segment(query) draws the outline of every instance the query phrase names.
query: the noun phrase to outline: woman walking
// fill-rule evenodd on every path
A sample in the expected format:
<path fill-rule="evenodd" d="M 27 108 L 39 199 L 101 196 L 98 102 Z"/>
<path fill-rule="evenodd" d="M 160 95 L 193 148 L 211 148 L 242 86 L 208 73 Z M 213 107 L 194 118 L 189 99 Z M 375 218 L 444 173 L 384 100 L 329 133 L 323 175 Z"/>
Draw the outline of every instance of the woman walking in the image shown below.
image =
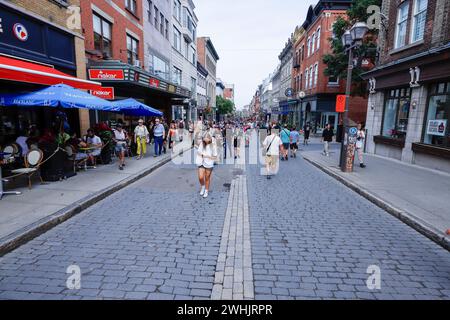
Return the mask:
<path fill-rule="evenodd" d="M 201 142 L 198 148 L 197 154 L 196 163 L 198 167 L 198 175 L 201 188 L 200 194 L 203 198 L 207 198 L 209 193 L 212 171 L 213 173 L 214 163 L 218 156 L 216 142 L 212 136 L 208 131 L 203 137 Z"/>

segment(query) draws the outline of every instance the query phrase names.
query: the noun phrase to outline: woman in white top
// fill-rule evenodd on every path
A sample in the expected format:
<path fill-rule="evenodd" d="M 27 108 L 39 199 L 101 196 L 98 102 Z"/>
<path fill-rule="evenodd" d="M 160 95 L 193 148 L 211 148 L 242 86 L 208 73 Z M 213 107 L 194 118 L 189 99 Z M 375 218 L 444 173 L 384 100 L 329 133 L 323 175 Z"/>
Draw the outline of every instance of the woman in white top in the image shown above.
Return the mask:
<path fill-rule="evenodd" d="M 360 123 L 359 122 L 357 126 L 358 130 L 357 135 L 356 149 L 358 156 L 358 158 L 360 165 L 361 168 L 365 168 L 367 166 L 364 164 L 364 160 L 363 155 L 364 151 L 365 133 L 363 129 L 362 131 L 362 124 Z"/>
<path fill-rule="evenodd" d="M 198 167 L 198 173 L 199 181 L 201 186 L 201 190 L 200 195 L 207 199 L 208 196 L 211 179 L 212 172 L 214 167 L 214 163 L 218 156 L 216 142 L 210 133 L 206 133 L 203 137 L 202 141 L 198 148 L 196 160 L 196 164 Z"/>

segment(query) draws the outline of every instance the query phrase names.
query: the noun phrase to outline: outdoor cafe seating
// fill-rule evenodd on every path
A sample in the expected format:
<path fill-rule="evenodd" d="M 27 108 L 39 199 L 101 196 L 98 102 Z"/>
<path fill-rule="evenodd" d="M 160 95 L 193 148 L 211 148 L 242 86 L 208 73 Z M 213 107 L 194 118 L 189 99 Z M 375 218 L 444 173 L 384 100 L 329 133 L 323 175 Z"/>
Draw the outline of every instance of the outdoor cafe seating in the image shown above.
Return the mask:
<path fill-rule="evenodd" d="M 14 163 L 14 168 L 9 168 L 10 177 L 24 176 L 28 177 L 28 185 L 31 189 L 33 175 L 38 175 L 41 181 L 57 181 L 75 175 L 78 168 L 87 169 L 87 162 L 88 156 L 93 150 L 89 147 L 75 149 L 66 145 L 59 145 L 55 143 L 40 144 L 31 148 L 22 161 L 18 161 L 22 152 L 19 145 L 11 142 L 0 154 L 0 164 L 5 167 Z M 34 92 L 22 94 L 0 94 L 0 107 L 47 107 L 60 109 L 69 108 L 81 108 L 112 112 L 136 117 L 147 116 L 163 116 L 162 112 L 148 106 L 134 99 L 129 99 L 112 102 L 99 98 L 64 84 L 57 84 Z M 3 192 L 3 183 L 12 180 L 7 177 L 2 179 L 0 168 L 0 199 L 5 192 Z M 104 145 L 101 151 L 111 158 L 114 149 L 109 144 L 108 148 Z M 16 168 L 18 164 L 23 162 L 23 167 Z M 98 156 L 100 163 L 105 158 Z M 131 154 L 130 148 L 127 153 Z M 106 145 L 113 142 L 109 141 Z"/>

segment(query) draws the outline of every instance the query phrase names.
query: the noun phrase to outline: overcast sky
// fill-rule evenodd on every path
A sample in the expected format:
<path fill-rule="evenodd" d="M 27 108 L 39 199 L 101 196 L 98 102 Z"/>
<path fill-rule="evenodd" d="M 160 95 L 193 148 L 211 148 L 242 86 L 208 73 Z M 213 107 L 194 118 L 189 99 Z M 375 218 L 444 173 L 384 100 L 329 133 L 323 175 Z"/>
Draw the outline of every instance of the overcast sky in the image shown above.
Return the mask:
<path fill-rule="evenodd" d="M 240 108 L 249 103 L 259 84 L 274 70 L 278 63 L 278 56 L 295 27 L 303 22 L 306 17 L 307 10 L 311 4 L 316 4 L 318 0 L 199 0 L 194 0 L 196 7 L 196 14 L 199 20 L 198 27 L 198 36 L 210 36 L 213 43 L 220 57 L 216 75 L 226 83 L 235 83 L 235 98 L 236 106 Z"/>

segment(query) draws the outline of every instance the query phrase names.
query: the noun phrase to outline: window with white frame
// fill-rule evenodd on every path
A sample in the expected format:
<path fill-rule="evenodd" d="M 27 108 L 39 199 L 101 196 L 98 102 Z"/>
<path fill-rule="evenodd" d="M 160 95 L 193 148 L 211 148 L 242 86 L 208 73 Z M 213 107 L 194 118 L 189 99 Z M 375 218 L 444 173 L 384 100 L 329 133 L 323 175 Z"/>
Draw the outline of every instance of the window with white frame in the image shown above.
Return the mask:
<path fill-rule="evenodd" d="M 176 20 L 180 22 L 181 20 L 181 2 L 178 0 L 174 0 L 174 4 L 173 9 L 174 16 L 176 19 Z"/>
<path fill-rule="evenodd" d="M 173 32 L 174 36 L 173 41 L 173 46 L 177 51 L 181 52 L 181 33 L 174 25 L 174 30 Z"/>
<path fill-rule="evenodd" d="M 173 72 L 173 82 L 178 85 L 181 85 L 182 79 L 182 71 L 176 67 L 174 67 Z"/>
<path fill-rule="evenodd" d="M 310 82 L 310 87 L 312 88 L 314 87 L 315 71 L 315 66 L 311 66 L 310 80 L 311 84 Z"/>
<path fill-rule="evenodd" d="M 318 72 L 319 74 L 318 67 L 318 63 L 316 63 L 314 69 L 315 67 L 314 78 L 314 87 L 316 87 L 318 82 Z"/>
<path fill-rule="evenodd" d="M 397 21 L 396 29 L 395 44 L 395 48 L 399 48 L 404 46 L 406 45 L 406 41 L 407 25 L 408 20 L 409 2 L 407 1 L 405 2 L 399 6 L 398 10 Z"/>
<path fill-rule="evenodd" d="M 307 57 L 309 57 L 311 52 L 311 41 L 310 37 L 308 37 L 307 42 Z"/>
<path fill-rule="evenodd" d="M 313 78 L 313 66 L 310 66 L 309 71 L 309 85 L 308 83 L 309 88 L 312 88 Z"/>
<path fill-rule="evenodd" d="M 316 35 L 317 34 L 313 33 L 311 39 L 311 53 L 313 54 L 315 50 L 315 43 Z"/>
<path fill-rule="evenodd" d="M 135 14 L 137 13 L 137 4 L 136 0 L 126 0 L 125 3 L 126 8 L 130 11 Z"/>
<path fill-rule="evenodd" d="M 148 0 L 148 8 L 147 12 L 148 20 L 150 23 L 151 24 L 153 23 L 152 18 L 153 20 L 152 16 L 153 8 L 153 4 L 151 0 Z"/>
<path fill-rule="evenodd" d="M 309 75 L 309 71 L 307 68 L 305 71 L 305 89 L 308 89 Z"/>
<path fill-rule="evenodd" d="M 321 35 L 321 30 L 320 26 L 317 30 L 316 35 L 316 49 L 317 51 L 320 47 Z"/>
<path fill-rule="evenodd" d="M 414 8 L 412 21 L 411 40 L 412 43 L 422 40 L 424 35 L 425 25 L 426 21 L 427 9 L 428 0 L 415 0 L 414 3 Z"/>

